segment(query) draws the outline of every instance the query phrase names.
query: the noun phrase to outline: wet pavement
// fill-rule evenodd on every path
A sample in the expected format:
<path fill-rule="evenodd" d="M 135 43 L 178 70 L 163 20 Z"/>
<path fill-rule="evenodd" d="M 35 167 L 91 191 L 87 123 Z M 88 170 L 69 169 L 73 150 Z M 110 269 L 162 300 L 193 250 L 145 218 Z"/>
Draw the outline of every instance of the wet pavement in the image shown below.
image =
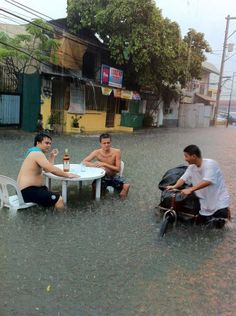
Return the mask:
<path fill-rule="evenodd" d="M 226 127 L 202 129 L 169 129 L 163 128 L 137 131 L 132 134 L 112 134 L 114 147 L 121 148 L 125 163 L 124 176 L 131 185 L 129 196 L 125 201 L 121 201 L 116 194 L 108 194 L 99 201 L 92 201 L 90 185 L 84 186 L 80 193 L 75 185 L 70 187 L 68 207 L 65 212 L 60 213 L 38 207 L 18 212 L 6 209 L 0 211 L 0 316 L 30 316 L 38 315 L 63 316 L 148 315 L 152 316 L 161 315 L 235 315 L 236 305 L 236 230 L 212 230 L 180 224 L 163 238 L 159 237 L 160 220 L 155 216 L 156 208 L 160 198 L 160 193 L 157 185 L 166 170 L 183 162 L 183 148 L 192 143 L 200 147 L 204 157 L 216 159 L 222 168 L 231 197 L 231 206 L 234 226 L 236 199 L 235 191 L 236 183 L 235 161 L 236 153 L 236 127 Z M 0 174 L 16 178 L 26 150 L 33 142 L 33 134 L 0 130 L 1 157 L 0 162 Z M 72 164 L 78 162 L 92 150 L 99 146 L 98 135 L 79 136 L 55 135 L 52 144 L 59 149 L 60 154 L 56 162 L 61 163 L 64 147 L 69 149 Z M 60 190 L 59 183 L 54 182 L 54 190 Z"/>

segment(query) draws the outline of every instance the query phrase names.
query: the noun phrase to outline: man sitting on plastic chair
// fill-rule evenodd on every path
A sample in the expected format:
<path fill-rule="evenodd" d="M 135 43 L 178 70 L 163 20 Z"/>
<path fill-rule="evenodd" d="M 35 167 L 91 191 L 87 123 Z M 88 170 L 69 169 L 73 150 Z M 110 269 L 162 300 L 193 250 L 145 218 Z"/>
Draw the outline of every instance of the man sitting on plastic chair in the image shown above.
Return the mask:
<path fill-rule="evenodd" d="M 56 175 L 67 178 L 74 178 L 79 176 L 62 170 L 53 165 L 54 164 L 54 160 L 59 153 L 57 149 L 54 149 L 50 152 L 52 140 L 51 136 L 43 132 L 36 135 L 34 141 L 34 146 L 28 149 L 26 157 L 22 164 L 21 168 L 18 175 L 17 183 L 21 191 L 21 193 L 25 202 L 32 202 L 46 207 L 49 206 L 54 206 L 55 208 L 62 209 L 64 206 L 64 202 L 60 194 L 53 192 L 49 191 L 47 187 L 43 185 L 43 171 L 50 172 Z M 48 160 L 45 154 L 49 153 Z"/>
<path fill-rule="evenodd" d="M 103 191 L 107 189 L 107 187 L 112 187 L 119 192 L 120 198 L 124 198 L 128 195 L 129 187 L 130 189 L 130 184 L 124 182 L 120 175 L 118 175 L 121 169 L 121 150 L 111 147 L 111 136 L 106 133 L 100 135 L 99 139 L 101 148 L 95 150 L 88 155 L 83 161 L 84 164 L 88 166 L 104 168 L 106 172 L 106 176 L 102 178 L 102 189 Z"/>

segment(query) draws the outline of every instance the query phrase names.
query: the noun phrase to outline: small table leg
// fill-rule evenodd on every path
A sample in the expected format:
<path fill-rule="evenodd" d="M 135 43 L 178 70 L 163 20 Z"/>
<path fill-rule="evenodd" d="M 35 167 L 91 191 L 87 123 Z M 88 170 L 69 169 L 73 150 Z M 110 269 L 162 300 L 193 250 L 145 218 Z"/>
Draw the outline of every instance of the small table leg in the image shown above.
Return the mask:
<path fill-rule="evenodd" d="M 78 183 L 78 187 L 81 192 L 82 189 L 82 181 L 79 181 Z"/>
<path fill-rule="evenodd" d="M 67 205 L 67 181 L 62 181 L 62 197 L 65 205 L 66 203 Z"/>
<path fill-rule="evenodd" d="M 101 179 L 102 178 L 96 180 L 96 192 L 95 196 L 96 200 L 100 200 L 101 192 Z"/>

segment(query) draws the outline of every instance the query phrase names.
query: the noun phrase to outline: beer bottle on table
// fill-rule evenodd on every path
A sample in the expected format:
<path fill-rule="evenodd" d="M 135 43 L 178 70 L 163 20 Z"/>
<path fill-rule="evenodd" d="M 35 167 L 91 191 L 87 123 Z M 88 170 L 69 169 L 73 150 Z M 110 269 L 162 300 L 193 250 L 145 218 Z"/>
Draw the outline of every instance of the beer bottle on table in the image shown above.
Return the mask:
<path fill-rule="evenodd" d="M 65 172 L 69 172 L 70 168 L 70 157 L 68 151 L 68 149 L 65 149 L 64 155 L 63 158 L 63 171 Z"/>

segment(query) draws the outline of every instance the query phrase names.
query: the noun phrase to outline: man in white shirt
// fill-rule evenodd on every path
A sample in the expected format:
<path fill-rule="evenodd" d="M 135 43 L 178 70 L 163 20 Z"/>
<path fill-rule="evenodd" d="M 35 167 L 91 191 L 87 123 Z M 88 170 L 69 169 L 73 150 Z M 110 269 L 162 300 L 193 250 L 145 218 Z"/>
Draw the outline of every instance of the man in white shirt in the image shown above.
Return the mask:
<path fill-rule="evenodd" d="M 211 159 L 203 159 L 200 150 L 196 145 L 189 145 L 184 150 L 184 158 L 189 164 L 189 165 L 185 172 L 175 184 L 171 186 L 167 186 L 167 190 L 173 190 L 179 188 L 185 183 L 190 183 L 192 186 L 181 191 L 183 195 L 188 195 L 194 192 L 199 199 L 201 207 L 197 219 L 196 223 L 204 223 L 208 221 L 212 218 L 225 218 L 230 219 L 229 200 L 229 195 L 225 183 L 223 174 L 217 162 Z"/>

